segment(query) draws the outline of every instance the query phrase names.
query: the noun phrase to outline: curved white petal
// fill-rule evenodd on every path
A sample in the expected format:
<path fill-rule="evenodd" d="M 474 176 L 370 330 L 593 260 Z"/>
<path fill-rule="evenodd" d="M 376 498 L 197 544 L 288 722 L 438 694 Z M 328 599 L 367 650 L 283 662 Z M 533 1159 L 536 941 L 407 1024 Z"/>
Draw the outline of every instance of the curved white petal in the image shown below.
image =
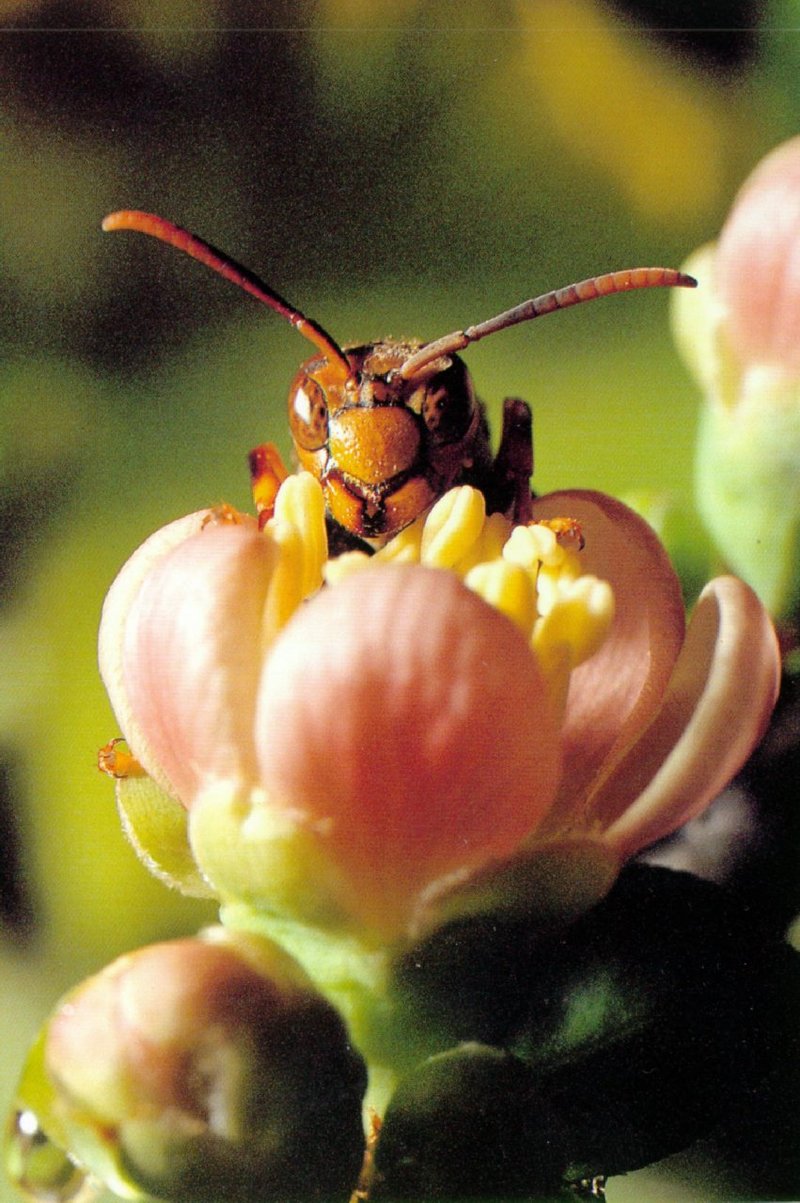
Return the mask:
<path fill-rule="evenodd" d="M 657 713 L 685 638 L 685 610 L 678 579 L 664 549 L 647 522 L 622 503 L 606 495 L 592 491 L 570 490 L 546 495 L 533 503 L 534 520 L 565 516 L 577 519 L 587 544 L 580 554 L 581 570 L 609 583 L 614 593 L 614 620 L 600 649 L 571 673 L 563 732 L 565 754 L 562 781 L 558 799 L 543 828 L 551 835 L 561 830 L 578 811 L 587 794 L 621 761 Z"/>
<path fill-rule="evenodd" d="M 754 592 L 736 577 L 719 577 L 706 587 L 697 603 L 684 645 L 659 712 L 641 738 L 588 801 L 588 819 L 598 821 L 605 830 L 605 839 L 624 858 L 676 829 L 700 812 L 738 771 L 762 735 L 777 698 L 780 676 L 780 655 L 771 621 Z"/>
<path fill-rule="evenodd" d="M 127 614 L 122 669 L 126 698 L 142 744 L 129 739 L 132 751 L 147 769 L 151 760 L 171 785 L 170 791 L 188 807 L 199 787 L 209 780 L 254 781 L 256 769 L 252 722 L 264 651 L 262 641 L 265 605 L 280 552 L 277 544 L 253 522 L 210 526 L 178 546 L 156 564 L 141 585 Z"/>
<path fill-rule="evenodd" d="M 123 668 L 125 636 L 128 618 L 135 598 L 155 565 L 176 547 L 201 529 L 210 512 L 206 509 L 189 514 L 159 529 L 144 542 L 126 562 L 113 582 L 104 602 L 98 638 L 99 669 L 114 713 L 129 744 L 136 749 L 137 758 L 162 789 L 174 794 L 171 784 L 161 772 L 157 761 L 148 755 L 147 742 L 143 740 L 130 706 Z"/>

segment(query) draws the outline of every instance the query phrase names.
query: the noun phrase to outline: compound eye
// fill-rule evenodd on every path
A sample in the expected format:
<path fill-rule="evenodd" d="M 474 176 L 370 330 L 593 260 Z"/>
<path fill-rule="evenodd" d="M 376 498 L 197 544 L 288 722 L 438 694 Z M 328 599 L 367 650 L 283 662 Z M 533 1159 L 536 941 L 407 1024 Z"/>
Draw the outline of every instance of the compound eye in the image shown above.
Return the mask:
<path fill-rule="evenodd" d="M 328 408 L 326 396 L 320 385 L 309 377 L 304 377 L 293 390 L 289 399 L 289 417 L 291 433 L 296 443 L 304 450 L 315 451 L 324 447 L 328 439 Z"/>
<path fill-rule="evenodd" d="M 475 407 L 475 400 L 468 382 L 464 380 L 443 379 L 441 375 L 432 380 L 426 388 L 422 402 L 421 414 L 427 430 L 436 442 L 446 444 L 458 441 L 465 436 L 470 427 Z"/>

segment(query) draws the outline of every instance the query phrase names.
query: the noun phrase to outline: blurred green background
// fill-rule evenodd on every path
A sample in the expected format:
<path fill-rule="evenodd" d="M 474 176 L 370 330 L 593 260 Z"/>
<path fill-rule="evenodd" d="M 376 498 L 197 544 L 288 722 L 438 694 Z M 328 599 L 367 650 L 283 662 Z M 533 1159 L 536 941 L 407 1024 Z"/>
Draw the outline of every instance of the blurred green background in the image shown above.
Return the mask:
<path fill-rule="evenodd" d="M 678 266 L 694 247 L 715 235 L 738 185 L 764 152 L 798 130 L 798 3 L 657 3 L 646 0 L 326 0 L 268 3 L 207 0 L 16 3 L 0 0 L 0 430 L 2 533 L 0 568 L 0 805 L 3 943 L 0 947 L 0 1096 L 9 1098 L 27 1042 L 61 990 L 127 948 L 203 924 L 211 911 L 173 896 L 147 876 L 120 834 L 110 782 L 95 767 L 97 748 L 117 732 L 95 669 L 96 631 L 104 593 L 124 559 L 152 529 L 185 512 L 222 501 L 248 506 L 247 450 L 267 438 L 289 450 L 284 409 L 288 382 L 310 347 L 279 319 L 175 252 L 134 235 L 100 233 L 102 215 L 121 206 L 151 209 L 198 231 L 248 265 L 345 343 L 391 334 L 429 338 L 488 316 L 538 292 L 611 268 L 656 263 Z M 535 405 L 538 490 L 574 485 L 616 492 L 669 491 L 690 507 L 696 396 L 670 342 L 665 294 L 617 298 L 497 335 L 467 353 L 479 391 L 496 416 L 503 395 L 521 395 Z M 697 1200 L 690 1159 L 611 1183 L 609 1200 Z M 739 1197 L 719 1172 L 702 1188 L 705 1199 Z"/>

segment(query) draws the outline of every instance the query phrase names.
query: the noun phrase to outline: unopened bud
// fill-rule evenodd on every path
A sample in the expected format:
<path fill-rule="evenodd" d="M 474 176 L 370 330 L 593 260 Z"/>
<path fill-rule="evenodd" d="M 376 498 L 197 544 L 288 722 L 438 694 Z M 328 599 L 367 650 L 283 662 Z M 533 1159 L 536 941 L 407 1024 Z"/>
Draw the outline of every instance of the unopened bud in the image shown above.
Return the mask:
<path fill-rule="evenodd" d="M 154 945 L 119 959 L 71 993 L 55 1012 L 46 1030 L 42 1065 L 51 1093 L 53 1130 L 82 1165 L 119 1193 L 153 1195 L 166 1201 L 241 1200 L 309 1200 L 346 1197 L 356 1180 L 363 1155 L 361 1104 L 366 1079 L 361 1058 L 351 1049 L 340 1017 L 315 991 L 295 962 L 268 940 L 215 927 L 198 937 Z"/>

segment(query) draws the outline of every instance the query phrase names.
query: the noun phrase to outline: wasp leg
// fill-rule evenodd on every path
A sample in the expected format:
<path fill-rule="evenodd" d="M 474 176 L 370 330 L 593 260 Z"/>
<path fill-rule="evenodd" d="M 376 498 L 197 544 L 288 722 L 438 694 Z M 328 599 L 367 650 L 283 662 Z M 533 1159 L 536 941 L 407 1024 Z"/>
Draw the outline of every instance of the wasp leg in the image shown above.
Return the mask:
<path fill-rule="evenodd" d="M 506 512 L 517 525 L 530 522 L 532 515 L 532 495 L 530 481 L 533 470 L 533 446 L 532 413 L 529 405 L 519 398 L 507 398 L 504 402 L 502 434 L 497 454 L 492 465 L 490 487 L 486 490 L 487 512 Z"/>
<path fill-rule="evenodd" d="M 259 527 L 263 528 L 266 523 L 273 515 L 275 498 L 280 485 L 289 475 L 276 446 L 270 442 L 258 446 L 250 452 L 248 458 L 253 496 L 259 521 Z"/>

